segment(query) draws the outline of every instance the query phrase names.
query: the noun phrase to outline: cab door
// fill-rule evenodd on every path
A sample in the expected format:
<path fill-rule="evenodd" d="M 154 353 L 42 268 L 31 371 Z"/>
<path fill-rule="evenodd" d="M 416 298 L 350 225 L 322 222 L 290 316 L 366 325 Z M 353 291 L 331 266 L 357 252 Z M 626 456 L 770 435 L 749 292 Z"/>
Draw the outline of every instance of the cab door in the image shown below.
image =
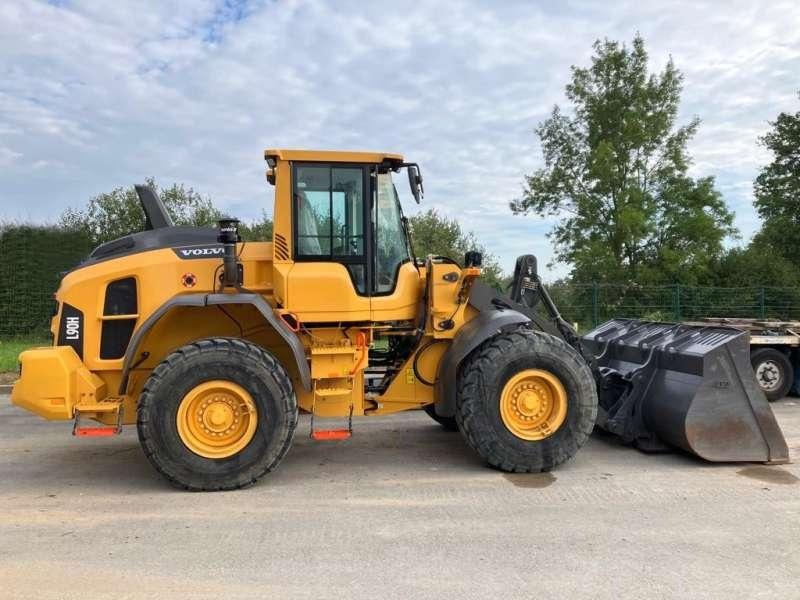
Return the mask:
<path fill-rule="evenodd" d="M 422 291 L 419 272 L 412 262 L 408 239 L 405 230 L 400 202 L 389 169 L 383 171 L 377 167 L 374 171 L 374 196 L 372 216 L 374 259 L 372 263 L 372 281 L 371 320 L 379 321 L 414 320 L 418 311 L 418 302 Z"/>
<path fill-rule="evenodd" d="M 369 208 L 369 169 L 363 165 L 308 163 L 292 163 L 292 205 L 294 245 L 294 262 L 287 276 L 288 299 L 285 306 L 304 322 L 368 321 L 370 317 L 369 281 L 372 275 L 368 258 L 371 234 Z"/>

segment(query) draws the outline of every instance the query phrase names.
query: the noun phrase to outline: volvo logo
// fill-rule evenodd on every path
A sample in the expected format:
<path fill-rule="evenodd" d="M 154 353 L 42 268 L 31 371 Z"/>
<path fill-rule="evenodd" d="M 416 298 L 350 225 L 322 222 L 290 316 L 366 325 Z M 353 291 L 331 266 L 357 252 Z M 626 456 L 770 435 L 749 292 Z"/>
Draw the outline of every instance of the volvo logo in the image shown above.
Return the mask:
<path fill-rule="evenodd" d="M 202 259 L 211 258 L 224 255 L 224 247 L 221 245 L 215 245 L 211 246 L 188 246 L 172 248 L 178 257 L 182 259 Z"/>

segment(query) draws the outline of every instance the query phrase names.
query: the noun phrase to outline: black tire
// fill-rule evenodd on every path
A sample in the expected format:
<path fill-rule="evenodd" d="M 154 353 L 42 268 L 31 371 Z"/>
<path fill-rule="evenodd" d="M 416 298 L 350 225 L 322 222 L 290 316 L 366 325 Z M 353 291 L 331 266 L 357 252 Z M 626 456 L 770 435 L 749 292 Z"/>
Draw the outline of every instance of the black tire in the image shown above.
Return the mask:
<path fill-rule="evenodd" d="M 459 429 L 455 417 L 445 417 L 437 415 L 433 404 L 428 404 L 423 407 L 423 409 L 431 418 L 442 426 L 446 430 L 452 432 L 457 432 Z"/>
<path fill-rule="evenodd" d="M 276 358 L 259 346 L 237 339 L 212 337 L 186 345 L 171 354 L 155 368 L 146 383 L 139 399 L 137 427 L 140 442 L 146 456 L 156 469 L 173 484 L 184 489 L 198 491 L 232 490 L 249 486 L 278 465 L 289 449 L 298 420 L 298 407 L 289 376 Z M 230 457 L 217 459 L 204 457 L 191 451 L 183 442 L 177 430 L 177 413 L 180 402 L 192 388 L 204 382 L 218 379 L 232 382 L 242 387 L 251 395 L 256 407 L 258 419 L 254 436 L 246 446 Z"/>
<path fill-rule="evenodd" d="M 751 364 L 758 384 L 770 403 L 786 396 L 794 383 L 794 370 L 788 357 L 782 351 L 772 348 L 761 348 L 751 353 Z"/>
<path fill-rule="evenodd" d="M 549 334 L 524 328 L 498 334 L 483 343 L 465 361 L 460 368 L 456 420 L 468 444 L 491 466 L 507 472 L 537 472 L 548 471 L 572 457 L 587 440 L 593 429 L 597 413 L 597 391 L 591 371 L 578 352 L 561 340 Z M 559 379 L 567 393 L 567 413 L 563 424 L 550 436 L 538 441 L 523 440 L 515 435 L 505 426 L 500 413 L 500 396 L 506 382 L 520 371 L 533 368 L 547 370 Z"/>

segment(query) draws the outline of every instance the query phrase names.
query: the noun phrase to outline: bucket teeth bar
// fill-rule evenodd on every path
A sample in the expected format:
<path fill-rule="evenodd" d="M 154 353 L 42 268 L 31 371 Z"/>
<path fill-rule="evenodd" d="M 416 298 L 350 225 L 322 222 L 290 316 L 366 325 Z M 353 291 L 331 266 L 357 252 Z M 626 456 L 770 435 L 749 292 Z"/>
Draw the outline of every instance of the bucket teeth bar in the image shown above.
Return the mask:
<path fill-rule="evenodd" d="M 766 398 L 756 383 L 749 358 L 747 333 L 730 327 L 677 324 L 621 319 L 615 319 L 602 325 L 582 337 L 582 347 L 588 361 L 593 365 L 597 381 L 600 408 L 597 425 L 644 451 L 657 451 L 675 447 L 714 462 L 747 462 L 786 463 L 789 459 L 787 446 Z"/>

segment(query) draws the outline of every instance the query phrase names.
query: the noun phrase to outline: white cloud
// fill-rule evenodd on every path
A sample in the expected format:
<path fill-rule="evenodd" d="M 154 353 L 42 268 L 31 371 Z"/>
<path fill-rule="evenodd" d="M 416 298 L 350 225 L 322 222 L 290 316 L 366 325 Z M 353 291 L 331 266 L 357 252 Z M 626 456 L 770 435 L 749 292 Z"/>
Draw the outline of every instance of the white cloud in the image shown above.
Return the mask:
<path fill-rule="evenodd" d="M 552 255 L 544 235 L 552 224 L 535 217 L 512 217 L 506 205 L 521 192 L 522 177 L 541 163 L 533 128 L 562 97 L 571 64 L 587 64 L 594 38 L 630 39 L 639 30 L 647 42 L 654 68 L 661 68 L 670 54 L 686 76 L 682 120 L 698 115 L 704 121 L 692 146 L 695 175 L 714 175 L 746 238 L 757 227 L 749 184 L 768 156 L 755 143 L 780 110 L 797 110 L 797 74 L 800 70 L 800 13 L 792 2 L 753 3 L 675 2 L 658 6 L 626 0 L 593 4 L 534 5 L 528 2 L 416 2 L 413 7 L 387 2 L 161 2 L 153 1 L 53 5 L 41 2 L 3 3 L 0 15 L 0 218 L 54 219 L 68 205 L 82 204 L 90 195 L 154 175 L 161 183 L 185 182 L 242 217 L 254 217 L 271 204 L 272 191 L 264 181 L 261 154 L 265 147 L 312 147 L 399 151 L 423 164 L 427 194 L 426 204 L 458 218 L 511 268 L 516 255 L 535 250 L 544 265 Z"/>

